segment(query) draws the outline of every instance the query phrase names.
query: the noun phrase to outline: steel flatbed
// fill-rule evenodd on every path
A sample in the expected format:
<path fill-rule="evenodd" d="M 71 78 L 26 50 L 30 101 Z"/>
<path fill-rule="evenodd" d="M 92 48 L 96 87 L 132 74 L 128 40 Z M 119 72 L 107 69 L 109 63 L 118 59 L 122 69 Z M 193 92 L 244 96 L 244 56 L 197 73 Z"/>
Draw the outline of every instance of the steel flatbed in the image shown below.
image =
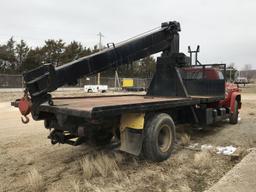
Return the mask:
<path fill-rule="evenodd" d="M 202 103 L 208 103 L 217 101 L 223 99 L 222 97 L 206 96 L 177 97 L 155 97 L 143 95 L 120 95 L 116 96 L 106 96 L 84 97 L 53 98 L 54 105 L 50 105 L 47 103 L 40 104 L 39 111 L 45 112 L 57 113 L 80 117 L 91 118 L 104 117 L 108 116 L 119 115 L 125 112 L 131 112 L 152 111 L 161 110 L 178 107 L 194 105 Z"/>

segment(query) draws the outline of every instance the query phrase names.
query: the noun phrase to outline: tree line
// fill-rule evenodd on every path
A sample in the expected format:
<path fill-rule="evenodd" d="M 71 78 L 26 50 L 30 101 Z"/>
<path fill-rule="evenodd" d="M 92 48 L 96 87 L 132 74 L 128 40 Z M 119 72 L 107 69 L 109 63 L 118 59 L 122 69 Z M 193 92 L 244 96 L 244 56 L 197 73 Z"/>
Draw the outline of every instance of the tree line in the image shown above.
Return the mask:
<path fill-rule="evenodd" d="M 10 38 L 6 43 L 0 45 L 0 74 L 20 74 L 25 71 L 33 69 L 39 66 L 47 63 L 51 63 L 56 67 L 77 59 L 81 57 L 89 55 L 99 51 L 98 47 L 96 45 L 92 48 L 84 46 L 80 42 L 74 41 L 67 43 L 61 39 L 55 40 L 52 39 L 46 40 L 42 46 L 31 47 L 23 40 L 16 42 L 14 38 Z M 155 68 L 155 60 L 152 56 L 148 56 L 148 57 L 132 63 L 118 67 L 117 69 L 112 69 L 106 71 L 102 73 L 102 76 L 109 77 L 113 77 L 116 70 L 117 70 L 120 77 L 134 77 L 149 78 L 153 75 Z"/>

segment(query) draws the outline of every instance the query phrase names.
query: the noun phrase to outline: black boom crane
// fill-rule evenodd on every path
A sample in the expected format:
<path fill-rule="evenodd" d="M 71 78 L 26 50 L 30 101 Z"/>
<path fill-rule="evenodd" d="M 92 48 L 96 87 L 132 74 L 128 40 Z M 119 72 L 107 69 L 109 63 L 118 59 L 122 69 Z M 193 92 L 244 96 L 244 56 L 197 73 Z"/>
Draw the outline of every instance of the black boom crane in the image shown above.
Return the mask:
<path fill-rule="evenodd" d="M 44 96 L 49 92 L 51 92 L 66 84 L 76 84 L 78 79 L 86 75 L 92 75 L 103 71 L 110 68 L 115 68 L 123 64 L 127 64 L 131 62 L 162 51 L 166 54 L 175 53 L 179 53 L 179 37 L 178 33 L 180 30 L 180 24 L 177 22 L 167 22 L 162 24 L 160 29 L 151 33 L 115 46 L 108 48 L 96 53 L 79 59 L 55 68 L 51 64 L 47 64 L 28 72 L 24 73 L 24 79 L 26 88 L 32 98 L 32 101 Z"/>

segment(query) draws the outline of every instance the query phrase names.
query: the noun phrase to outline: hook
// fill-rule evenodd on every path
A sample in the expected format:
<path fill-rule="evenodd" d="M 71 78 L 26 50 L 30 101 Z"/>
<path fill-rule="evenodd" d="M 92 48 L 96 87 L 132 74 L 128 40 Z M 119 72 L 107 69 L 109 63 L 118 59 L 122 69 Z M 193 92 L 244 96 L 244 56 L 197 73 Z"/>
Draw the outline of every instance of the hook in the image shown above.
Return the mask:
<path fill-rule="evenodd" d="M 23 117 L 21 117 L 21 121 L 22 121 L 22 123 L 27 124 L 29 122 L 29 118 L 27 116 L 24 116 L 24 118 Z M 25 119 L 24 119 L 25 118 Z"/>

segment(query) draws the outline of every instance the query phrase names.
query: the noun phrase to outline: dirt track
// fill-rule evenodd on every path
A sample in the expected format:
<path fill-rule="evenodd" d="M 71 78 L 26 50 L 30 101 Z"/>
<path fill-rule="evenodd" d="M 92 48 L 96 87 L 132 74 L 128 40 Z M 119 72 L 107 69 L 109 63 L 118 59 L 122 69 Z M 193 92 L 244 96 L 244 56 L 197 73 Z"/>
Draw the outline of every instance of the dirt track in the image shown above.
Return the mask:
<path fill-rule="evenodd" d="M 240 161 L 243 155 L 239 158 L 234 160 L 229 157 L 218 155 L 211 153 L 207 161 L 204 159 L 200 159 L 208 164 L 196 164 L 195 154 L 201 153 L 196 151 L 185 149 L 178 145 L 172 157 L 167 161 L 160 163 L 151 163 L 132 156 L 117 152 L 109 151 L 106 149 L 93 149 L 87 146 L 82 146 L 74 147 L 66 145 L 58 145 L 52 146 L 47 138 L 49 131 L 43 128 L 43 122 L 36 122 L 32 121 L 27 125 L 23 125 L 20 121 L 20 115 L 17 109 L 10 107 L 10 102 L 1 102 L 0 107 L 0 191 L 27 191 L 32 190 L 28 180 L 28 174 L 30 170 L 35 169 L 41 177 L 40 181 L 42 185 L 40 189 L 44 191 L 167 191 L 171 192 L 178 191 L 203 191 L 211 186 L 216 182 L 239 161 Z M 191 143 L 210 144 L 215 146 L 220 145 L 233 145 L 240 148 L 241 152 L 249 148 L 256 147 L 256 130 L 255 126 L 256 120 L 256 86 L 251 86 L 243 89 L 243 107 L 239 124 L 233 125 L 226 123 L 214 126 L 210 131 L 198 132 L 193 132 L 189 131 L 191 136 Z M 96 159 L 107 156 L 107 161 L 114 163 L 116 168 L 102 176 L 99 171 L 94 171 L 92 177 L 88 179 L 83 172 L 80 163 L 83 158 L 88 157 L 93 162 L 98 160 Z M 0 93 L 3 101 L 11 100 L 21 93 Z"/>

